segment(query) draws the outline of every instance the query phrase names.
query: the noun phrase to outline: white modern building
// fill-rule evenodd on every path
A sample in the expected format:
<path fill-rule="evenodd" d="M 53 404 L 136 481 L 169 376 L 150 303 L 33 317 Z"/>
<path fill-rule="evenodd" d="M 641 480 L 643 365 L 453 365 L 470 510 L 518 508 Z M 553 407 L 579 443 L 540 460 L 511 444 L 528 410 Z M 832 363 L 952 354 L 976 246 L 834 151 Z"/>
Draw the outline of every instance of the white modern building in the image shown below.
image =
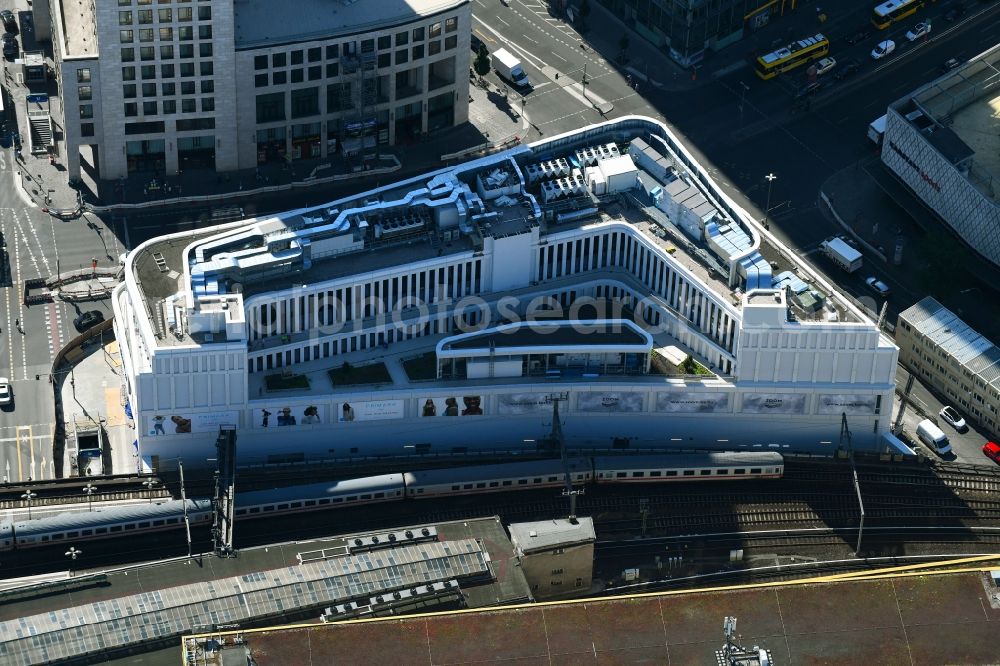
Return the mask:
<path fill-rule="evenodd" d="M 764 449 L 832 454 L 840 443 L 842 415 L 846 413 L 855 449 L 882 449 L 890 421 L 897 347 L 792 252 L 764 248 L 755 221 L 729 198 L 662 123 L 628 116 L 322 205 L 153 239 L 128 254 L 125 279 L 114 294 L 115 326 L 125 369 L 123 376 L 144 461 L 163 469 L 179 456 L 195 465 L 212 455 L 219 426 L 235 426 L 240 460 L 262 462 L 415 451 L 462 452 L 479 448 L 525 451 L 552 430 L 553 402 L 558 403 L 563 435 L 570 446 L 579 448 Z M 786 272 L 771 275 L 779 254 L 790 257 Z M 694 375 L 687 355 L 701 367 Z"/>
<path fill-rule="evenodd" d="M 957 235 L 976 252 L 995 266 L 1000 267 L 1000 163 L 1000 134 L 996 120 L 1000 103 L 1000 44 L 890 105 L 887 112 L 886 128 L 881 151 L 881 159 L 890 172 L 941 219 Z"/>
<path fill-rule="evenodd" d="M 469 51 L 471 10 L 468 0 L 298 0 L 290 5 L 234 0 L 158 0 L 99 0 L 85 4 L 63 0 L 50 0 L 45 11 L 35 11 L 38 34 L 51 36 L 62 96 L 61 117 L 55 120 L 64 132 L 59 148 L 71 178 L 79 177 L 82 158 L 101 179 L 118 179 L 140 170 L 170 175 L 188 168 L 213 168 L 219 172 L 254 167 L 265 162 L 341 155 L 354 158 L 380 145 L 406 141 L 467 120 Z"/>

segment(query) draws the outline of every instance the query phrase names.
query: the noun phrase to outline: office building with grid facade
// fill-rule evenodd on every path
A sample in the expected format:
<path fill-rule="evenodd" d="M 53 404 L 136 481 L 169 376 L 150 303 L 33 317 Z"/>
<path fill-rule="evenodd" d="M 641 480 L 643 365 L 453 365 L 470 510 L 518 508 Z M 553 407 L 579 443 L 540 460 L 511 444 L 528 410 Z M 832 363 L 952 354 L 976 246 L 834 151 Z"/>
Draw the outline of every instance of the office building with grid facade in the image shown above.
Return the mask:
<path fill-rule="evenodd" d="M 311 158 L 342 158 L 356 163 L 382 145 L 414 140 L 467 120 L 469 49 L 471 10 L 467 0 L 303 0 L 287 6 L 229 0 L 98 0 L 82 9 L 74 3 L 52 0 L 50 33 L 63 97 L 61 155 L 72 179 L 84 168 L 97 179 L 119 179 L 135 173 L 170 175 L 190 168 L 212 169 L 219 172 Z"/>

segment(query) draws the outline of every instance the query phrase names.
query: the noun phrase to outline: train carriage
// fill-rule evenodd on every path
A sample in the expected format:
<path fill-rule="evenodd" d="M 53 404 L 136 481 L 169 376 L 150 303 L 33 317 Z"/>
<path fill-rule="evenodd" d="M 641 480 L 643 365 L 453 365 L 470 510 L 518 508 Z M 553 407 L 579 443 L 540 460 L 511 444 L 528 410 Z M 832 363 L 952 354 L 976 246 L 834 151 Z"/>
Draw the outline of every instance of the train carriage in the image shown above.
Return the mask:
<path fill-rule="evenodd" d="M 389 474 L 267 490 L 237 493 L 236 500 L 235 516 L 258 517 L 280 513 L 292 513 L 361 504 L 401 501 L 404 497 L 404 487 L 403 474 Z"/>
<path fill-rule="evenodd" d="M 404 474 L 408 497 L 413 498 L 475 494 L 550 487 L 564 487 L 566 482 L 565 473 L 567 469 L 562 460 L 538 460 L 492 465 L 410 472 Z M 573 484 L 587 484 L 594 478 L 589 458 L 569 458 L 567 462 Z"/>
<path fill-rule="evenodd" d="M 640 456 L 594 457 L 594 470 L 596 482 L 600 484 L 739 479 L 778 479 L 783 475 L 783 457 L 774 452 L 711 452 L 691 454 L 671 454 Z"/>
<path fill-rule="evenodd" d="M 19 549 L 86 540 L 113 538 L 131 534 L 180 528 L 183 524 L 184 502 L 179 499 L 148 504 L 138 504 L 100 509 L 87 512 L 62 513 L 37 519 L 15 522 L 12 527 L 15 537 L 15 547 Z M 189 521 L 193 524 L 211 521 L 211 504 L 210 500 L 187 500 Z"/>

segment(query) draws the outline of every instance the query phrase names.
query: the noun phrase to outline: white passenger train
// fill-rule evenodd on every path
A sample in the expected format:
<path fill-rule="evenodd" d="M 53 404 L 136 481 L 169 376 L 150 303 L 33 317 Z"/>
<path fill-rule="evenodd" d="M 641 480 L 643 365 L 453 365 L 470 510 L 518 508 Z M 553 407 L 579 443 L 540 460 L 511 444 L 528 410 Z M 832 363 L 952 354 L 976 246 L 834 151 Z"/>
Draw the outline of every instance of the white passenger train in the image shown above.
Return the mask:
<path fill-rule="evenodd" d="M 543 460 L 386 474 L 353 479 L 237 494 L 235 515 L 238 520 L 315 510 L 418 499 L 535 489 L 565 487 L 567 471 L 573 485 L 655 483 L 683 481 L 719 481 L 749 479 L 780 479 L 784 469 L 782 455 L 772 452 L 707 453 L 602 457 Z M 34 520 L 0 523 L 0 551 L 6 551 L 111 538 L 182 527 L 185 506 L 180 499 L 75 513 L 66 513 Z M 192 525 L 209 523 L 212 519 L 211 501 L 207 499 L 187 499 L 187 514 Z"/>

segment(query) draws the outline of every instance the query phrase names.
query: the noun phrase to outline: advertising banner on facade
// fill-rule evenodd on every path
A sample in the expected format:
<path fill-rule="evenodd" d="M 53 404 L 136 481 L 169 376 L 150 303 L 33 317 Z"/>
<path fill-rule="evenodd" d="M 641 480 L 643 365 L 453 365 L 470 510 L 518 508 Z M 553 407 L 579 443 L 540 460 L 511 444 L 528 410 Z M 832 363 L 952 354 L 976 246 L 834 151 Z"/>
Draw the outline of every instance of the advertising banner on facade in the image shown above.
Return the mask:
<path fill-rule="evenodd" d="M 498 413 L 502 415 L 515 415 L 541 413 L 551 413 L 552 406 L 547 393 L 522 393 L 520 394 L 498 395 Z"/>
<path fill-rule="evenodd" d="M 644 412 L 645 394 L 640 392 L 582 392 L 577 394 L 577 401 L 576 406 L 578 411 L 585 412 L 616 413 L 637 413 Z"/>
<path fill-rule="evenodd" d="M 742 413 L 775 414 L 803 414 L 805 410 L 806 395 L 802 394 L 767 393 L 749 393 L 742 396 Z"/>
<path fill-rule="evenodd" d="M 450 416 L 475 416 L 484 414 L 481 396 L 475 395 L 473 396 L 454 396 L 429 398 L 421 399 L 418 405 L 418 412 L 421 417 Z"/>
<path fill-rule="evenodd" d="M 326 405 L 300 405 L 295 407 L 285 406 L 277 406 L 259 409 L 255 410 L 255 420 L 254 427 L 285 427 L 303 425 L 312 425 L 329 422 Z"/>
<path fill-rule="evenodd" d="M 239 426 L 239 414 L 235 411 L 225 411 L 223 412 L 197 413 L 167 413 L 152 415 L 148 420 L 147 435 L 152 436 L 195 433 L 212 432 L 217 432 L 222 425 Z"/>
<path fill-rule="evenodd" d="M 342 422 L 385 420 L 403 418 L 405 401 L 401 399 L 394 400 L 362 401 L 349 403 L 345 402 L 337 404 L 337 419 Z"/>
<path fill-rule="evenodd" d="M 676 391 L 677 392 L 658 393 L 656 399 L 656 411 L 661 412 L 684 413 L 701 413 L 724 412 L 729 411 L 729 393 Z"/>
<path fill-rule="evenodd" d="M 860 394 L 824 394 L 819 396 L 818 414 L 835 414 L 846 413 L 850 415 L 873 415 L 875 412 L 877 396 Z"/>

